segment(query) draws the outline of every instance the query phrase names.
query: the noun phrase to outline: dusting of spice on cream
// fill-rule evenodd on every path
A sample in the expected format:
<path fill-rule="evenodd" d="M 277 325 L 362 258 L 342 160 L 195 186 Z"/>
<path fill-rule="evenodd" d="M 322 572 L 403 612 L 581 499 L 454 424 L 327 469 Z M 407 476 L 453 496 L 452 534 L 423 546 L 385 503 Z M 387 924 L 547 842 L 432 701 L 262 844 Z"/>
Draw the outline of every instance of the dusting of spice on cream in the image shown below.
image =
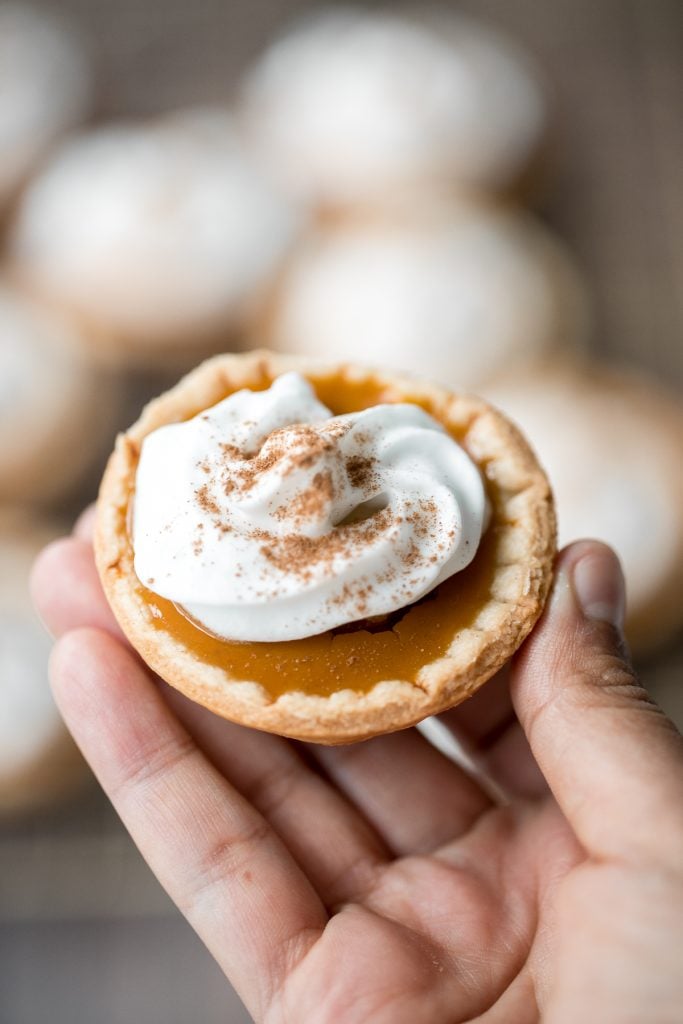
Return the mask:
<path fill-rule="evenodd" d="M 206 630 L 229 640 L 270 641 L 297 639 L 405 607 L 466 566 L 475 555 L 485 523 L 486 499 L 480 473 L 463 448 L 428 414 L 413 404 L 387 404 L 336 417 L 318 401 L 309 383 L 297 373 L 280 376 L 266 392 L 239 391 L 188 422 L 161 427 L 144 440 L 137 472 L 133 532 L 136 572 L 141 580 L 155 579 L 154 592 L 173 601 Z"/>

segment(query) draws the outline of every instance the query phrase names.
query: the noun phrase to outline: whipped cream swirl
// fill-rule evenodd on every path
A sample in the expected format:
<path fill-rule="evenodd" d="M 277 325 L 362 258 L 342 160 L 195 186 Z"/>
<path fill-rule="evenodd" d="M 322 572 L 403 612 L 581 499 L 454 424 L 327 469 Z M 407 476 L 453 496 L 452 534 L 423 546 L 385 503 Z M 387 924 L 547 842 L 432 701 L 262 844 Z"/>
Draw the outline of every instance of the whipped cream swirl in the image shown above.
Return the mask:
<path fill-rule="evenodd" d="M 136 574 L 150 590 L 174 602 L 203 629 L 228 640 L 275 641 L 299 639 L 369 617 L 389 614 L 413 602 L 468 565 L 476 553 L 488 511 L 481 475 L 467 454 L 433 418 L 414 404 L 387 404 L 336 417 L 317 400 L 309 383 L 297 373 L 286 373 L 264 392 L 239 391 L 189 421 L 161 427 L 144 439 L 137 473 L 133 525 Z"/>

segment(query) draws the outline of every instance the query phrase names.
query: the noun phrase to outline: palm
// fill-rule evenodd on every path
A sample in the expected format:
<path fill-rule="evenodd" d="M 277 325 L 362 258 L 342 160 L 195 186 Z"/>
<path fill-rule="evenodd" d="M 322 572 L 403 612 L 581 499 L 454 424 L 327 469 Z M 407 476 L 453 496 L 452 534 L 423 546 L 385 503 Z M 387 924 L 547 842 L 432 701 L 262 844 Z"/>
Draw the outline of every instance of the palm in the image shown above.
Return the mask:
<path fill-rule="evenodd" d="M 470 1020 L 490 1007 L 520 1001 L 532 1007 L 552 940 L 546 914 L 557 882 L 582 855 L 571 832 L 537 773 L 517 725 L 500 730 L 500 716 L 508 713 L 507 679 L 494 681 L 489 701 L 475 700 L 468 708 L 466 734 L 476 737 L 499 775 L 507 768 L 512 788 L 532 791 L 501 808 L 465 772 L 433 749 L 415 729 L 338 749 L 291 743 L 223 722 L 163 687 L 165 698 L 210 760 L 268 822 L 280 841 L 281 890 L 273 893 L 278 910 L 265 925 L 280 929 L 287 911 L 281 900 L 294 861 L 323 905 L 325 920 L 310 927 L 297 913 L 293 933 L 275 944 L 277 965 L 264 1019 L 278 1021 L 296 1020 L 428 1022 Z M 202 857 L 199 891 L 183 908 L 191 918 L 198 904 L 215 898 L 228 871 L 242 888 L 258 885 L 260 829 L 250 830 L 236 862 L 233 850 L 225 863 L 220 839 L 218 856 Z M 452 725 L 459 714 L 443 716 Z M 486 734 L 499 737 L 487 745 Z"/>
<path fill-rule="evenodd" d="M 535 1020 L 537 1012 L 537 988 L 545 988 L 548 961 L 553 955 L 558 924 L 555 917 L 555 892 L 558 883 L 584 856 L 551 799 L 534 804 L 524 801 L 485 813 L 466 833 L 430 852 L 399 858 L 377 872 L 368 889 L 343 907 L 302 962 L 290 974 L 273 1007 L 273 1020 L 385 1021 L 395 1023 L 471 1021 L 489 1009 L 492 1021 Z"/>
<path fill-rule="evenodd" d="M 58 699 L 71 728 L 146 859 L 238 989 L 256 1019 L 271 1024 L 294 1022 L 449 1024 L 468 1021 L 526 1024 L 539 1018 L 558 1024 L 590 1019 L 604 1023 L 678 1020 L 677 955 L 683 901 L 680 865 L 683 797 L 680 738 L 661 714 L 654 714 L 613 648 L 610 628 L 579 617 L 566 587 L 516 661 L 510 684 L 502 674 L 467 703 L 441 717 L 475 755 L 484 786 L 411 729 L 340 749 L 297 744 L 222 721 L 152 678 L 122 639 L 100 589 L 88 540 L 71 538 L 47 550 L 33 578 L 41 614 L 60 640 L 51 669 Z M 608 583 L 614 560 L 604 548 L 577 545 L 564 554 L 563 572 L 581 557 L 601 558 Z M 563 812 L 550 794 L 525 737 L 550 780 Z M 491 784 L 505 789 L 505 801 L 490 798 Z M 512 713 L 510 690 L 525 730 Z"/>

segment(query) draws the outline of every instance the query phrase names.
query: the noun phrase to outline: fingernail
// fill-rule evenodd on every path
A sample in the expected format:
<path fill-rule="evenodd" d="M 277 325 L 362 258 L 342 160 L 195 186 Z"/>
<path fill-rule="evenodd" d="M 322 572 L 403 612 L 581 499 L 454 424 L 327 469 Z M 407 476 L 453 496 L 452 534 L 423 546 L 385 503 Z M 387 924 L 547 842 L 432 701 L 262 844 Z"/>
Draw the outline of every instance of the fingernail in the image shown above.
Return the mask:
<path fill-rule="evenodd" d="M 625 611 L 625 593 L 623 576 L 616 557 L 606 548 L 587 553 L 574 564 L 572 580 L 574 592 L 585 617 L 591 619 L 609 623 L 618 630 L 623 630 Z"/>
<path fill-rule="evenodd" d="M 53 642 L 56 641 L 57 637 L 50 628 L 43 617 L 34 606 L 33 609 L 35 617 L 38 623 Z"/>

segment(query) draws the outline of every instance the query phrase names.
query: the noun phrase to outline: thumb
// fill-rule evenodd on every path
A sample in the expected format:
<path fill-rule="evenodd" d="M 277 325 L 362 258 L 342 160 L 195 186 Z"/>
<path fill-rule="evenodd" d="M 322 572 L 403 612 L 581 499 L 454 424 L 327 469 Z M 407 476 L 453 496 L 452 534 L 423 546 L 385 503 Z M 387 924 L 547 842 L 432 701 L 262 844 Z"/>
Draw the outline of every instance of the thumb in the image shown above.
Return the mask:
<path fill-rule="evenodd" d="M 647 856 L 656 850 L 659 859 L 666 848 L 679 858 L 683 833 L 683 739 L 638 682 L 629 663 L 623 641 L 624 583 L 618 560 L 609 547 L 592 541 L 583 541 L 566 548 L 559 557 L 553 594 L 542 618 L 514 661 L 511 682 L 513 703 L 535 757 L 562 810 L 585 849 L 596 855 L 615 858 Z"/>

